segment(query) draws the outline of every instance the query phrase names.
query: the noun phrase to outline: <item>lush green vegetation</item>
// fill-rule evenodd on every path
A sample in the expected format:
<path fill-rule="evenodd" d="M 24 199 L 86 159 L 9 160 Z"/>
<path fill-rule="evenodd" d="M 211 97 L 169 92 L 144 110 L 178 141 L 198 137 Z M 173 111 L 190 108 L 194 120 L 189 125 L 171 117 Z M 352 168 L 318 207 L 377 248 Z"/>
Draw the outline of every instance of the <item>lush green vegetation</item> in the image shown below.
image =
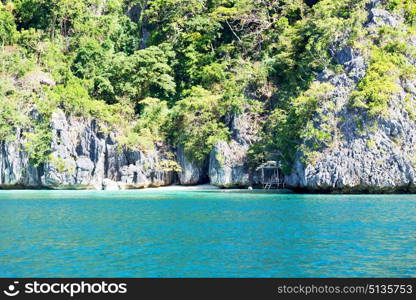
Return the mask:
<path fill-rule="evenodd" d="M 414 49 L 409 48 L 407 39 L 415 33 L 416 7 L 413 0 L 384 0 L 386 7 L 393 12 L 402 13 L 406 19 L 408 31 L 387 27 L 370 34 L 363 26 L 366 20 L 365 0 L 322 0 L 311 8 L 300 0 L 39 0 L 1 0 L 0 8 L 0 141 L 13 140 L 17 130 L 32 127 L 25 134 L 27 147 L 34 166 L 50 159 L 50 116 L 59 109 L 70 115 L 97 118 L 102 131 L 118 130 L 120 146 L 149 151 L 158 143 L 181 144 L 190 158 L 198 162 L 203 162 L 216 142 L 230 139 L 229 125 L 233 115 L 244 112 L 256 113 L 264 128 L 258 142 L 252 145 L 249 154 L 252 166 L 268 158 L 269 152 L 279 156 L 287 173 L 299 149 L 310 163 L 319 150 L 330 145 L 336 134 L 336 123 L 324 114 L 332 109 L 329 104 L 333 86 L 316 82 L 316 77 L 324 69 L 342 72 L 343 68 L 332 59 L 334 49 L 343 43 L 368 53 L 369 65 L 367 74 L 351 97 L 351 109 L 368 111 L 369 118 L 387 116 L 390 97 L 397 91 L 397 81 L 414 73 L 407 60 L 414 54 Z M 410 100 L 406 109 L 412 110 Z"/>

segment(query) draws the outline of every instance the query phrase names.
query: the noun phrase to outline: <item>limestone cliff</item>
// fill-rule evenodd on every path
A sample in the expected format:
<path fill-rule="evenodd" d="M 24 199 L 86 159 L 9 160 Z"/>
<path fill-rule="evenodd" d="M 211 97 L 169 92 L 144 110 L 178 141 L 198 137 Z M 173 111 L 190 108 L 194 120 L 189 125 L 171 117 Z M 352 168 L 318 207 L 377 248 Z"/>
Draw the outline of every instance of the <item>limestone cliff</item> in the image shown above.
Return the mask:
<path fill-rule="evenodd" d="M 166 158 L 166 148 L 160 147 L 153 152 L 147 153 L 118 149 L 115 131 L 108 134 L 102 134 L 95 120 L 66 116 L 61 110 L 52 114 L 51 122 L 52 136 L 51 152 L 49 161 L 36 167 L 30 165 L 27 153 L 24 149 L 25 140 L 20 131 L 16 136 L 16 141 L 1 143 L 0 166 L 1 175 L 0 180 L 0 185 L 64 188 L 74 187 L 83 188 L 108 189 L 137 188 L 151 186 L 159 186 L 172 184 L 174 179 L 173 172 L 163 170 L 160 165 Z"/>
<path fill-rule="evenodd" d="M 334 88 L 322 106 L 323 110 L 322 115 L 329 115 L 334 122 L 335 137 L 330 145 L 316 152 L 313 159 L 305 162 L 304 153 L 299 152 L 294 165 L 294 172 L 285 178 L 286 184 L 291 187 L 317 191 L 413 191 L 415 184 L 415 158 L 414 154 L 416 138 L 415 133 L 416 125 L 411 112 L 408 108 L 408 103 L 416 100 L 416 81 L 412 78 L 398 77 L 395 83 L 398 88 L 389 98 L 387 111 L 374 117 L 365 110 L 358 108 L 351 107 L 352 94 L 369 69 L 369 59 L 366 54 L 347 45 L 341 45 L 333 55 L 337 63 L 343 66 L 343 71 L 339 74 L 326 70 L 318 76 L 319 83 L 330 83 Z M 368 17 L 364 25 L 368 38 L 373 35 L 381 28 L 393 28 L 405 31 L 403 16 L 386 11 L 379 1 L 371 1 L 367 6 Z M 410 65 L 416 65 L 413 57 L 408 57 Z M 325 122 L 321 119 L 315 125 L 317 129 Z M 414 46 L 414 38 L 408 41 L 409 46 Z"/>
<path fill-rule="evenodd" d="M 284 175 L 284 185 L 294 189 L 323 192 L 388 191 L 414 191 L 416 186 L 416 81 L 415 77 L 416 55 L 416 35 L 406 24 L 406 14 L 388 8 L 384 0 L 355 1 L 360 4 L 357 16 L 358 23 L 343 31 L 337 28 L 322 58 L 323 65 L 307 84 L 295 86 L 298 90 L 289 97 L 282 110 L 293 112 L 297 97 L 314 98 L 317 107 L 305 109 L 312 115 L 301 119 L 305 131 L 294 136 L 296 145 L 289 148 L 292 154 L 287 168 L 280 170 Z M 159 137 L 153 150 L 141 151 L 137 145 L 132 150 L 119 143 L 117 129 L 103 130 L 94 117 L 78 117 L 67 108 L 53 110 L 47 125 L 52 134 L 48 159 L 39 163 L 32 163 L 26 133 L 35 130 L 29 126 L 16 128 L 13 139 L 4 139 L 0 144 L 0 186 L 28 187 L 119 189 L 168 185 L 176 183 L 183 185 L 209 183 L 222 187 L 245 187 L 259 183 L 253 162 L 248 160 L 253 146 L 264 143 L 275 148 L 266 147 L 268 152 L 256 163 L 261 164 L 268 154 L 274 160 L 285 160 L 283 145 L 263 140 L 277 136 L 263 134 L 273 132 L 273 127 L 264 125 L 278 109 L 280 81 L 276 75 L 266 82 L 262 81 L 268 96 L 263 98 L 264 93 L 250 90 L 263 88 L 254 84 L 244 90 L 244 98 L 257 101 L 263 106 L 261 113 L 245 102 L 238 110 L 224 109 L 225 113 L 218 116 L 209 110 L 205 117 L 209 123 L 215 115 L 225 128 L 218 126 L 227 133 L 221 136 L 222 141 L 215 140 L 204 153 L 205 158 L 197 164 L 191 160 L 181 145 L 170 145 L 175 139 L 166 134 Z M 25 91 L 25 98 L 30 98 L 33 91 L 41 94 L 42 86 L 54 86 L 55 82 L 49 78 L 47 72 L 35 71 L 11 84 Z M 386 81 L 373 88 L 366 87 L 372 80 L 371 73 L 387 72 Z M 32 102 L 27 103 L 31 122 L 43 117 Z M 331 24 L 333 28 L 352 16 L 344 12 Z M 324 89 L 324 94 L 308 96 L 308 92 L 317 87 Z M 141 12 L 136 8 L 129 11 L 130 18 L 138 20 Z M 181 168 L 170 170 L 163 165 L 174 162 Z M 376 60 L 380 58 L 384 60 L 381 65 L 393 68 L 380 70 Z M 208 92 L 199 97 L 210 97 Z M 325 33 L 319 32 L 314 40 Z M 384 51 L 376 57 L 377 51 Z"/>
<path fill-rule="evenodd" d="M 352 106 L 354 91 L 359 90 L 359 84 L 367 74 L 371 60 L 369 53 L 363 48 L 350 46 L 348 35 L 341 35 L 339 40 L 334 40 L 330 49 L 333 62 L 342 67 L 336 71 L 328 68 L 316 76 L 316 85 L 324 85 L 331 86 L 331 90 L 320 104 L 319 111 L 314 117 L 313 127 L 317 130 L 329 130 L 331 137 L 327 144 L 307 153 L 310 141 L 306 139 L 300 143 L 290 174 L 285 175 L 284 184 L 290 188 L 311 191 L 366 192 L 415 191 L 415 147 L 416 139 L 415 132 L 416 126 L 413 114 L 410 108 L 416 99 L 416 81 L 413 76 L 398 76 L 395 82 L 398 88 L 389 97 L 387 111 L 373 116 L 365 109 Z M 234 135 L 232 143 L 219 143 L 212 152 L 210 162 L 210 177 L 213 184 L 225 186 L 256 184 L 255 172 L 243 167 L 247 158 L 245 154 L 247 150 Z M 380 31 L 386 31 L 390 28 L 404 32 L 408 30 L 404 25 L 404 17 L 387 10 L 381 1 L 367 1 L 362 26 L 364 34 L 362 40 L 369 45 L 377 44 L 376 38 Z M 410 48 L 416 46 L 416 36 L 411 36 L 406 42 Z M 408 55 L 406 64 L 415 66 L 416 62 L 414 56 Z M 245 123 L 251 123 L 248 118 Z"/>
<path fill-rule="evenodd" d="M 223 187 L 246 187 L 252 184 L 252 173 L 248 165 L 247 157 L 247 153 L 251 144 L 256 142 L 259 128 L 258 122 L 259 116 L 251 113 L 242 113 L 244 114 L 234 115 L 230 123 L 230 127 L 232 134 L 232 140 L 228 143 L 223 141 L 216 144 L 210 155 L 209 162 L 209 176 L 211 184 Z"/>

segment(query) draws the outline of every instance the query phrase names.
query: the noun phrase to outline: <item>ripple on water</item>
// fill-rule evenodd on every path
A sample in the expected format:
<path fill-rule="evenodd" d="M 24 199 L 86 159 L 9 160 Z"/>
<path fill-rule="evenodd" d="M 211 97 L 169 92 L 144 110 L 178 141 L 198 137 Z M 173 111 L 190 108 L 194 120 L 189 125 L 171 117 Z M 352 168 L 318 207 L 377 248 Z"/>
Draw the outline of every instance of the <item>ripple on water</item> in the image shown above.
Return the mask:
<path fill-rule="evenodd" d="M 111 192 L 89 191 L 0 191 L 0 276 L 17 277 L 234 277 L 415 277 L 416 246 L 416 197 L 411 195 L 300 195 L 173 191 L 161 191 L 153 190 Z"/>

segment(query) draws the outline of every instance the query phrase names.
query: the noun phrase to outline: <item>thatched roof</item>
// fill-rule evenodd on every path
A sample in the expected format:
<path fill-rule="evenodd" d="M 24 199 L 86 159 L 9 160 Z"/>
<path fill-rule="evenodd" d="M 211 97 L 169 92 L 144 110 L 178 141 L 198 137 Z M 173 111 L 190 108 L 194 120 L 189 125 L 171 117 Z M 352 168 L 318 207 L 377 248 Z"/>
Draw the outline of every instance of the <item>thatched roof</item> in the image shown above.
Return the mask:
<path fill-rule="evenodd" d="M 264 163 L 259 166 L 256 170 L 267 169 L 276 169 L 280 168 L 280 163 L 276 161 L 268 161 Z"/>

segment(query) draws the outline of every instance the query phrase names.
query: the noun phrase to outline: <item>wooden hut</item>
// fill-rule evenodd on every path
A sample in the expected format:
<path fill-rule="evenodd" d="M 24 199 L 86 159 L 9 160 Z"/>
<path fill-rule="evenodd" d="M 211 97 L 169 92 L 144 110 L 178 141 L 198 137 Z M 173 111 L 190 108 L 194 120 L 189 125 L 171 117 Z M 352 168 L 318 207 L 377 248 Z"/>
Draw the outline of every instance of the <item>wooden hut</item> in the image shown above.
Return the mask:
<path fill-rule="evenodd" d="M 264 189 L 279 188 L 280 186 L 280 179 L 279 174 L 280 164 L 276 161 L 267 161 L 259 166 L 256 170 L 261 172 L 261 185 L 262 183 Z"/>

